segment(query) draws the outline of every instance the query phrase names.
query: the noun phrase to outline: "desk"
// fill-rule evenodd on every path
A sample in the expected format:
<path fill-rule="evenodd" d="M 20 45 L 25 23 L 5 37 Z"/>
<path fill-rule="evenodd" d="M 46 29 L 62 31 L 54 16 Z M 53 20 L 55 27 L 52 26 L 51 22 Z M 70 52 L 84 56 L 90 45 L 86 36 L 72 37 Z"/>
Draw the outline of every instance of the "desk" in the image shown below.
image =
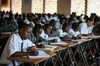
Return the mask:
<path fill-rule="evenodd" d="M 27 59 L 24 57 L 8 57 L 8 60 L 12 60 L 12 62 L 17 61 L 28 63 L 33 64 L 31 65 L 40 66 L 38 64 L 43 61 L 47 60 L 52 57 L 56 55 L 55 53 L 49 52 L 45 52 L 50 55 L 49 57 L 45 58 L 33 59 Z M 45 66 L 46 62 L 45 62 L 44 66 Z M 15 66 L 15 65 L 14 64 L 14 66 Z"/>
<path fill-rule="evenodd" d="M 2 39 L 10 36 L 12 34 L 1 34 L 0 37 L 0 39 Z"/>

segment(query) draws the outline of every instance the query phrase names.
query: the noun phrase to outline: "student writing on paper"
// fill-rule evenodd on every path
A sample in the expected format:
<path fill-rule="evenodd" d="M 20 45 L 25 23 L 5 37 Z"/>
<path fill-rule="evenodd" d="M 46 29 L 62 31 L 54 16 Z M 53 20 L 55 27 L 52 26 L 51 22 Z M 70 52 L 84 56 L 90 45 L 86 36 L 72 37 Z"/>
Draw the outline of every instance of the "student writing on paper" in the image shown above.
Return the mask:
<path fill-rule="evenodd" d="M 50 36 L 57 36 L 61 38 L 61 40 L 67 40 L 68 39 L 69 40 L 70 39 L 68 33 L 67 33 L 70 28 L 70 25 L 68 23 L 64 23 L 62 27 L 62 29 L 58 29 Z"/>
<path fill-rule="evenodd" d="M 68 34 L 72 36 L 73 39 L 80 39 L 81 37 L 81 35 L 79 31 L 79 24 L 75 22 L 73 23 L 72 24 L 72 29 L 69 29 Z"/>
<path fill-rule="evenodd" d="M 22 56 L 33 55 L 38 55 L 38 53 L 36 49 L 35 48 L 35 44 L 33 43 L 28 39 L 27 39 L 30 34 L 32 30 L 32 28 L 27 24 L 22 21 L 20 21 L 19 24 L 19 29 L 18 27 L 19 31 L 18 29 L 19 32 L 11 35 L 7 42 L 7 43 L 1 56 L 0 61 L 1 64 L 7 64 L 8 66 L 12 66 L 12 64 L 10 60 L 7 60 L 7 57 L 11 56 L 12 57 Z M 16 61 L 15 65 L 16 63 L 16 65 L 20 65 L 20 63 Z"/>
<path fill-rule="evenodd" d="M 48 41 L 48 43 L 55 42 L 57 42 L 57 39 L 53 38 L 55 39 L 48 40 L 46 39 L 49 39 L 50 35 L 51 35 L 52 27 L 50 24 L 45 24 L 41 34 L 41 38 L 42 37 Z"/>

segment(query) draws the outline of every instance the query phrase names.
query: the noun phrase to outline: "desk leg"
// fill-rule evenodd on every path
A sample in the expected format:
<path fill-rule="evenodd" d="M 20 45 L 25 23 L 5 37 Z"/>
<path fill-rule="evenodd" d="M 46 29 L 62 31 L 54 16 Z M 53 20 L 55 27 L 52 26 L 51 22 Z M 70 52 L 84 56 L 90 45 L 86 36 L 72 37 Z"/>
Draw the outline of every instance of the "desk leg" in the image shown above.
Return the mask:
<path fill-rule="evenodd" d="M 71 47 L 69 47 L 70 52 L 72 55 L 70 58 L 72 64 L 73 66 L 73 61 L 74 61 L 76 66 L 77 66 L 77 64 L 76 60 L 74 56 L 74 54 Z M 75 52 L 76 52 L 76 51 L 75 50 Z"/>
<path fill-rule="evenodd" d="M 59 58 L 62 63 L 62 58 L 60 56 L 62 51 L 58 51 L 60 52 L 57 52 L 57 57 L 55 61 L 53 66 L 56 66 L 58 59 L 59 61 Z"/>
<path fill-rule="evenodd" d="M 12 62 L 13 66 L 16 66 L 15 61 L 12 60 Z"/>
<path fill-rule="evenodd" d="M 35 66 L 39 66 L 39 64 L 35 64 Z M 34 66 L 33 64 L 32 66 Z"/>

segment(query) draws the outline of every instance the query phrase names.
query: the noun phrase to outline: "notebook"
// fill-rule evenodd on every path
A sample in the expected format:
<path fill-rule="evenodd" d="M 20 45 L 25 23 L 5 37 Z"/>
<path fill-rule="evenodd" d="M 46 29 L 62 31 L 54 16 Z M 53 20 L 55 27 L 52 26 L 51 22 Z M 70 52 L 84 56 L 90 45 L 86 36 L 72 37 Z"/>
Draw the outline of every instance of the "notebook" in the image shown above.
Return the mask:
<path fill-rule="evenodd" d="M 39 54 L 36 56 L 29 56 L 29 59 L 34 59 L 45 58 L 49 57 L 49 55 L 45 52 L 41 50 L 38 50 Z"/>
<path fill-rule="evenodd" d="M 68 43 L 67 42 L 59 41 L 60 42 L 51 43 L 49 44 L 54 45 L 64 46 L 68 46 Z"/>
<path fill-rule="evenodd" d="M 45 48 L 36 48 L 42 50 L 51 51 L 55 49 L 56 47 L 57 49 L 57 46 L 47 45 L 45 45 Z"/>

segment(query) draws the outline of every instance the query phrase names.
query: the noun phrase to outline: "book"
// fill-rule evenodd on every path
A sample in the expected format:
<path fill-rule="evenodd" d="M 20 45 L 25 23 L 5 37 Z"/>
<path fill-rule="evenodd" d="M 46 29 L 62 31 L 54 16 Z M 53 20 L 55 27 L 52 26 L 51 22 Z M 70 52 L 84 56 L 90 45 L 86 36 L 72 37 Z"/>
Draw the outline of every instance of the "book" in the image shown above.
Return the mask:
<path fill-rule="evenodd" d="M 68 46 L 68 43 L 67 42 L 59 41 L 60 42 L 50 43 L 52 45 L 64 46 Z"/>
<path fill-rule="evenodd" d="M 51 51 L 55 49 L 56 47 L 57 49 L 57 46 L 47 45 L 45 45 L 45 48 L 36 48 L 42 50 Z"/>
<path fill-rule="evenodd" d="M 36 56 L 29 56 L 28 55 L 29 59 L 34 59 L 45 58 L 49 57 L 49 55 L 45 52 L 41 50 L 38 50 L 39 54 Z"/>
<path fill-rule="evenodd" d="M 57 41 L 58 42 L 62 40 L 58 37 L 50 37 L 45 39 L 48 41 L 48 40 L 52 40 L 56 39 Z"/>

